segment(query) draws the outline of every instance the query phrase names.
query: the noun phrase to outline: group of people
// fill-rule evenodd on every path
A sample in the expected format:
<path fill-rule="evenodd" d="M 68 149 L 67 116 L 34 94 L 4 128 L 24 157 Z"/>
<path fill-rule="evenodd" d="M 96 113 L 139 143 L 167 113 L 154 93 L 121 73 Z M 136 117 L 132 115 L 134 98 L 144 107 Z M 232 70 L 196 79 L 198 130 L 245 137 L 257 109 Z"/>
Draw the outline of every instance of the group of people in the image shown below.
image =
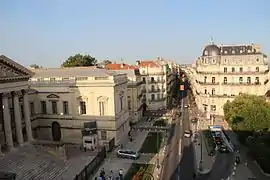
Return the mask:
<path fill-rule="evenodd" d="M 99 176 L 94 179 L 97 180 L 123 180 L 124 178 L 124 174 L 122 169 L 119 170 L 118 175 L 116 174 L 111 170 L 109 176 L 108 174 L 108 178 L 106 178 L 106 176 L 104 168 L 102 168 L 102 170 L 100 172 Z"/>

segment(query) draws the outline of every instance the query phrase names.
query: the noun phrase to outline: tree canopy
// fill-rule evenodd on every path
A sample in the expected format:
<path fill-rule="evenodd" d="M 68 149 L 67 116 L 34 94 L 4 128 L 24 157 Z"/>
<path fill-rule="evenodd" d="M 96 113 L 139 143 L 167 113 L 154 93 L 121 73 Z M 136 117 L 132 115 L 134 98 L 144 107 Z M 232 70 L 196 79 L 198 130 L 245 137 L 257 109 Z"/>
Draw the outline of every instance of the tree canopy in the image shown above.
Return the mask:
<path fill-rule="evenodd" d="M 104 60 L 103 62 L 105 65 L 110 64 L 112 64 L 112 62 L 108 60 Z"/>
<path fill-rule="evenodd" d="M 32 64 L 31 63 L 30 68 L 37 69 L 39 69 L 43 67 L 41 66 L 36 64 Z"/>
<path fill-rule="evenodd" d="M 95 58 L 89 55 L 75 54 L 77 55 L 71 56 L 60 66 L 63 67 L 79 67 L 88 66 L 92 66 L 96 65 L 97 61 Z"/>
<path fill-rule="evenodd" d="M 270 107 L 269 103 L 267 103 L 264 97 L 259 97 L 259 96 L 243 94 L 237 97 L 231 102 L 226 102 L 224 106 L 224 115 L 226 120 L 234 130 L 243 131 L 247 131 L 256 132 L 265 130 L 270 128 Z"/>

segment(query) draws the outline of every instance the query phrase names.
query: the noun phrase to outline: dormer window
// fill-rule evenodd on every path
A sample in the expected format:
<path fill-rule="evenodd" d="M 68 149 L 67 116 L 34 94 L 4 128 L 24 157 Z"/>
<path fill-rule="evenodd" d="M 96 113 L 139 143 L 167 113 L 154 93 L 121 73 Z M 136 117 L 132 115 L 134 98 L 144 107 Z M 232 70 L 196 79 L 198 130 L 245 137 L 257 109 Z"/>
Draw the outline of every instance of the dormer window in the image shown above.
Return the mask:
<path fill-rule="evenodd" d="M 233 66 L 232 68 L 232 72 L 235 72 L 235 68 Z"/>
<path fill-rule="evenodd" d="M 207 94 L 207 89 L 206 90 L 205 88 L 204 93 Z"/>
<path fill-rule="evenodd" d="M 205 75 L 204 79 L 204 83 L 208 82 L 207 81 L 207 77 Z"/>
<path fill-rule="evenodd" d="M 242 84 L 243 82 L 243 77 L 239 77 L 239 83 Z"/>
<path fill-rule="evenodd" d="M 205 51 L 204 54 L 205 55 L 207 56 L 208 55 L 208 51 Z"/>
<path fill-rule="evenodd" d="M 256 61 L 259 62 L 259 58 L 257 58 Z"/>
<path fill-rule="evenodd" d="M 232 54 L 235 54 L 235 52 L 236 51 L 232 50 Z"/>
<path fill-rule="evenodd" d="M 256 67 L 256 72 L 259 72 L 259 67 Z"/>
<path fill-rule="evenodd" d="M 227 73 L 227 67 L 224 67 L 224 73 Z"/>
<path fill-rule="evenodd" d="M 241 51 L 240 49 L 240 53 L 243 53 L 242 49 Z"/>

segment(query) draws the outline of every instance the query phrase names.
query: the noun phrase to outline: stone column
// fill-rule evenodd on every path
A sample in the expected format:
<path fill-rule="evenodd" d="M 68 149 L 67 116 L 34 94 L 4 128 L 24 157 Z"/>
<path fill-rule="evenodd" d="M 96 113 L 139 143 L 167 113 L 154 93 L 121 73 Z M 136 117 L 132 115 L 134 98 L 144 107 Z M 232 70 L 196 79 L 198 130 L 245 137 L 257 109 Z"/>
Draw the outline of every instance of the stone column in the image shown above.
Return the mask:
<path fill-rule="evenodd" d="M 23 92 L 23 101 L 24 113 L 25 123 L 27 135 L 28 141 L 32 141 L 33 139 L 32 133 L 32 129 L 30 115 L 29 103 L 28 98 L 28 92 L 29 91 L 25 90 Z"/>
<path fill-rule="evenodd" d="M 2 96 L 3 111 L 4 119 L 4 128 L 5 132 L 6 142 L 8 148 L 11 149 L 14 147 L 13 142 L 12 132 L 11 125 L 11 119 L 9 105 L 9 99 L 11 96 L 11 94 L 9 93 L 3 93 Z"/>
<path fill-rule="evenodd" d="M 19 97 L 18 96 L 22 93 L 18 91 L 14 92 L 13 100 L 14 108 L 15 121 L 16 131 L 17 140 L 20 146 L 23 142 L 22 125 L 21 116 L 19 101 Z"/>

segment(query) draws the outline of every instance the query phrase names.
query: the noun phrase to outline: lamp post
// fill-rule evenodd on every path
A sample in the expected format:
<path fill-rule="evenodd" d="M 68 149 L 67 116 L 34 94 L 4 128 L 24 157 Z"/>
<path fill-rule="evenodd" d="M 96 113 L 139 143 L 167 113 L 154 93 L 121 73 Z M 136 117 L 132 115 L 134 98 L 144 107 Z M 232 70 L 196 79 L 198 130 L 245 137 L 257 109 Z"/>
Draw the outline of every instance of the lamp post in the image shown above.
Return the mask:
<path fill-rule="evenodd" d="M 159 147 L 158 149 L 159 145 L 159 132 L 157 132 L 156 144 L 157 154 L 157 168 L 159 169 L 160 168 L 159 161 Z"/>

